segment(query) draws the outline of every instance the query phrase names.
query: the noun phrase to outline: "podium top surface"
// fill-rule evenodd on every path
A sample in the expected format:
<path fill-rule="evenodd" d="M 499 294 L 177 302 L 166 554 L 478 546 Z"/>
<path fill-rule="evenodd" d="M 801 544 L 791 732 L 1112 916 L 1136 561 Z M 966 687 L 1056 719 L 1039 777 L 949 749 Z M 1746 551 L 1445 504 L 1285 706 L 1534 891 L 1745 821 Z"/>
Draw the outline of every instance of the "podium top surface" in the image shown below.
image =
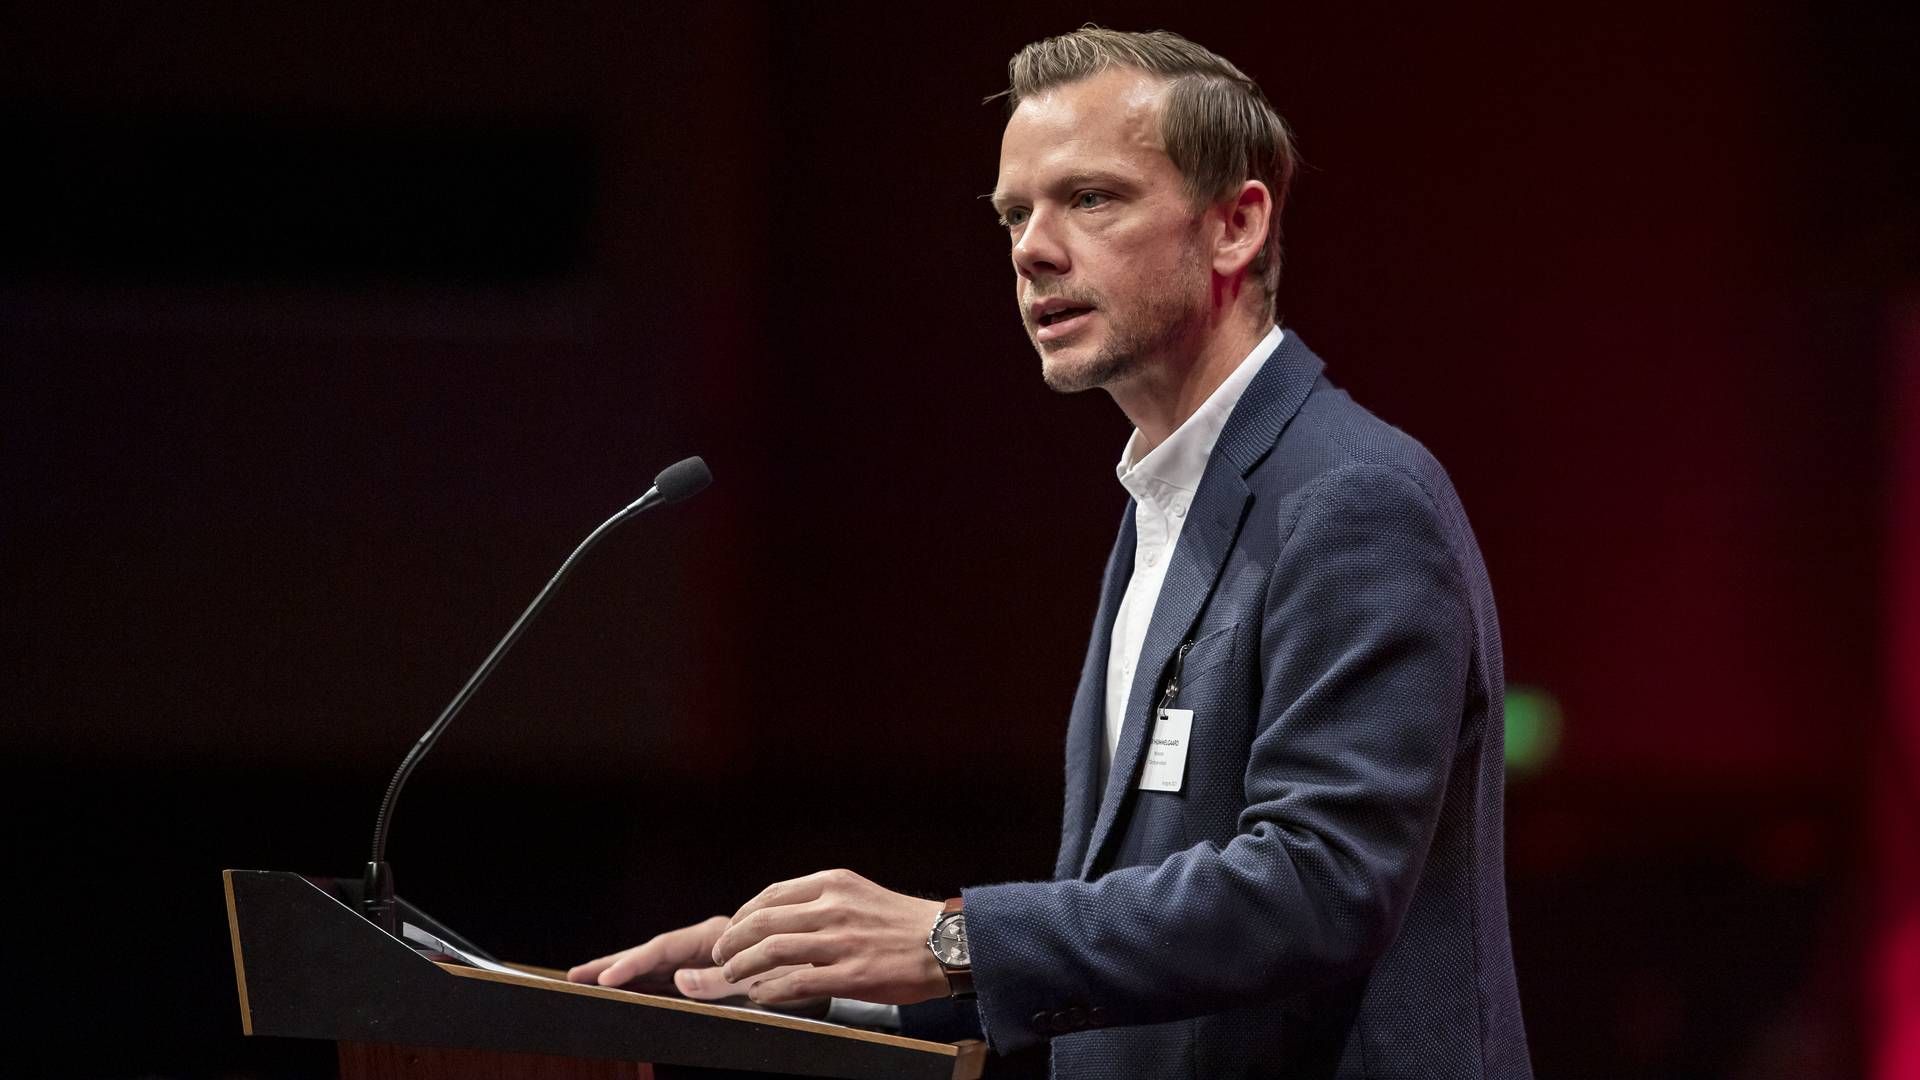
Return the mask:
<path fill-rule="evenodd" d="M 984 1062 L 985 1044 L 931 1042 L 783 1014 L 562 981 L 531 973 L 503 972 L 429 959 L 373 924 L 312 881 L 293 873 L 228 870 L 224 879 L 243 1029 L 250 1034 L 448 1047 L 646 1062 L 820 1077 L 915 1077 L 974 1080 Z"/>

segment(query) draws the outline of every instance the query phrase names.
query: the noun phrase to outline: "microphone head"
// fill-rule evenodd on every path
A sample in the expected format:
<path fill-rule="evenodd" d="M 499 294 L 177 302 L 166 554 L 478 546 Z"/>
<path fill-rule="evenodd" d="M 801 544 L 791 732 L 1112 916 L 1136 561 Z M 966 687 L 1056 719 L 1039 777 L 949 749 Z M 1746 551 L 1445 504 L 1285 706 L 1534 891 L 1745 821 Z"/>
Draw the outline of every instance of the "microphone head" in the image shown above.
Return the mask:
<path fill-rule="evenodd" d="M 712 475 L 708 467 L 701 457 L 693 456 L 678 462 L 666 468 L 656 478 L 654 484 L 663 503 L 674 503 L 690 497 L 705 489 L 712 482 Z"/>

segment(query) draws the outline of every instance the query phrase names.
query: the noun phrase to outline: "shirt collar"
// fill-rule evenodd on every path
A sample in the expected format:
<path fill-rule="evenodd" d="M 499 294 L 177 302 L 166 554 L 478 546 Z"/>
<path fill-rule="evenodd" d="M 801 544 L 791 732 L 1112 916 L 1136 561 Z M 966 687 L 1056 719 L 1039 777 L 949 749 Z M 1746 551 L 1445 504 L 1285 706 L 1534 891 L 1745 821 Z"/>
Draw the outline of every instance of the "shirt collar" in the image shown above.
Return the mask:
<path fill-rule="evenodd" d="M 1236 403 L 1282 340 L 1285 331 L 1275 325 L 1181 427 L 1143 457 L 1135 460 L 1143 438 L 1137 428 L 1131 433 L 1115 469 L 1118 480 L 1136 500 L 1156 500 L 1176 492 L 1193 493 L 1197 489 L 1211 453 Z"/>

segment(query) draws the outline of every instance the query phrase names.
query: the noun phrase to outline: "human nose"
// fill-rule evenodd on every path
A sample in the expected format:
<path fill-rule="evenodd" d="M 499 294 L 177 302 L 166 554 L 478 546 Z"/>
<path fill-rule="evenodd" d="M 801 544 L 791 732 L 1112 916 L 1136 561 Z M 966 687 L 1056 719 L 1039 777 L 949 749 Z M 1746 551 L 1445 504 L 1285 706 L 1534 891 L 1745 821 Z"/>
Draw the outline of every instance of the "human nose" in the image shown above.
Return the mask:
<path fill-rule="evenodd" d="M 1012 258 L 1017 274 L 1023 278 L 1032 279 L 1038 276 L 1059 276 L 1070 270 L 1070 261 L 1064 244 L 1058 235 L 1053 215 L 1036 209 L 1027 220 L 1012 248 Z"/>

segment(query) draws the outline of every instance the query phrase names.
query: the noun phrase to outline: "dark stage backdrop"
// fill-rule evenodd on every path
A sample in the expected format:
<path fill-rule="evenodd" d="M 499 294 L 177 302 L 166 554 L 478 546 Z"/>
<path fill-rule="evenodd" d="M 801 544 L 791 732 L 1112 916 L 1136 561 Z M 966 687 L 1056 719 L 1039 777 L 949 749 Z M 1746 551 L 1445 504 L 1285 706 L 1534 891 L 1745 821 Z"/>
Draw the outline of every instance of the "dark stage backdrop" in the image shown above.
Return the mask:
<path fill-rule="evenodd" d="M 1463 13 L 984 5 L 935 13 L 791 3 L 674 11 L 590 1 L 537 8 L 43 5 L 10 15 L 0 39 L 0 397 L 4 787 L 18 881 L 12 936 L 39 991 L 14 1009 L 14 1030 L 76 1075 L 298 1075 L 330 1067 L 325 1048 L 241 1041 L 217 875 L 222 866 L 357 873 L 386 773 L 573 545 L 680 455 L 704 453 L 718 480 L 700 499 L 633 523 L 598 549 L 421 770 L 397 817 L 392 853 L 402 893 L 506 956 L 562 966 L 740 903 L 768 881 L 838 864 L 923 894 L 1048 872 L 1057 824 L 1061 733 L 1121 495 L 1109 472 L 1127 430 L 1105 396 L 1046 392 L 1010 302 L 1005 246 L 979 196 L 993 186 L 1005 60 L 1022 43 L 1081 23 L 1179 30 L 1240 62 L 1295 125 L 1308 162 L 1288 212 L 1283 315 L 1362 402 L 1425 441 L 1450 468 L 1478 529 L 1499 595 L 1527 760 L 1509 789 L 1513 936 L 1537 1064 L 1544 1076 L 1783 1076 L 1855 1069 L 1861 1046 L 1863 776 L 1881 716 L 1885 303 L 1915 267 L 1920 200 L 1906 26 L 1809 4 L 1633 5 L 1568 15 L 1515 3 Z"/>

